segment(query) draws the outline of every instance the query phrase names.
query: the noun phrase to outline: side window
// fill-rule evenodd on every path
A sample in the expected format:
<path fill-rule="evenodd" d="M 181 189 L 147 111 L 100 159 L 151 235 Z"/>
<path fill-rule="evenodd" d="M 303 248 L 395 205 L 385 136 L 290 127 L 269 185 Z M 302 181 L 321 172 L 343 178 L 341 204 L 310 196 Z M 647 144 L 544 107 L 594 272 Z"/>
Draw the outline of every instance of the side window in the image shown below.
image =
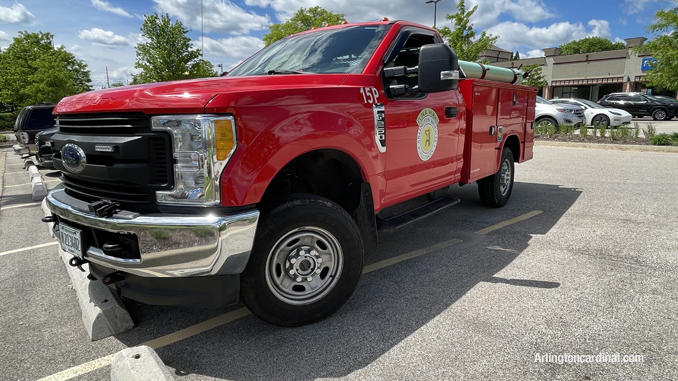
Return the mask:
<path fill-rule="evenodd" d="M 386 63 L 385 67 L 397 67 L 404 66 L 410 68 L 414 68 L 418 66 L 419 60 L 419 53 L 420 49 L 423 45 L 436 43 L 434 35 L 418 34 L 411 34 L 399 52 L 395 59 L 390 62 Z M 390 79 L 384 79 L 385 89 L 389 98 L 394 98 L 390 91 L 390 86 L 397 85 L 406 85 L 410 88 L 418 87 L 418 78 L 417 74 L 411 74 L 406 76 Z M 398 96 L 397 99 L 401 99 L 424 98 L 426 94 L 422 94 L 414 92 L 403 96 Z"/>
<path fill-rule="evenodd" d="M 634 95 L 636 96 L 632 96 L 628 97 L 630 98 L 629 100 L 633 102 L 642 102 L 643 100 L 643 98 L 638 95 Z"/>
<path fill-rule="evenodd" d="M 55 126 L 55 118 L 52 114 L 53 108 L 34 108 L 31 112 L 28 120 L 26 124 L 26 130 L 40 130 L 50 128 Z"/>

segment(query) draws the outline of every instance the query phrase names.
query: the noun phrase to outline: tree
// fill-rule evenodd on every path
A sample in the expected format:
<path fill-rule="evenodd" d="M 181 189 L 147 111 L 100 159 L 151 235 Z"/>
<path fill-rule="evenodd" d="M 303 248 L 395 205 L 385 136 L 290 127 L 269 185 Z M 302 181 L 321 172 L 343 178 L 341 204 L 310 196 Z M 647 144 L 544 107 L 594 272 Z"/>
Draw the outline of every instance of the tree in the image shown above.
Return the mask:
<path fill-rule="evenodd" d="M 510 60 L 521 60 L 520 55 L 518 51 L 516 51 L 515 54 L 511 54 Z"/>
<path fill-rule="evenodd" d="M 327 24 L 336 25 L 341 23 L 345 18 L 344 13 L 334 13 L 319 6 L 306 9 L 301 7 L 287 22 L 276 24 L 272 24 L 269 28 L 269 33 L 263 36 L 263 40 L 267 46 L 274 42 L 293 34 L 312 29 L 314 27 L 321 27 Z"/>
<path fill-rule="evenodd" d="M 113 88 L 117 87 L 121 87 L 125 86 L 124 83 L 120 82 L 114 82 L 110 84 L 110 87 Z"/>
<path fill-rule="evenodd" d="M 654 15 L 655 23 L 646 28 L 649 33 L 661 33 L 661 35 L 655 37 L 646 43 L 634 49 L 638 52 L 647 54 L 651 54 L 656 61 L 650 63 L 653 68 L 648 73 L 646 77 L 648 85 L 657 87 L 661 89 L 678 90 L 678 7 L 670 10 L 660 10 Z M 674 3 L 678 4 L 678 0 L 673 0 Z"/>
<path fill-rule="evenodd" d="M 559 55 L 564 55 L 594 52 L 612 50 L 623 49 L 627 46 L 621 42 L 613 42 L 607 38 L 597 37 L 587 37 L 582 39 L 569 42 L 560 46 L 560 51 Z"/>
<path fill-rule="evenodd" d="M 197 78 L 217 75 L 211 63 L 201 59 L 201 50 L 192 48 L 191 39 L 186 35 L 190 30 L 184 27 L 180 21 L 172 22 L 168 14 L 160 16 L 156 13 L 144 16 L 144 21 L 141 28 L 142 36 L 147 41 L 136 45 L 136 57 L 135 68 L 143 70 L 138 74 L 133 76 L 133 84 Z"/>
<path fill-rule="evenodd" d="M 473 7 L 470 11 L 466 11 L 464 0 L 459 0 L 457 7 L 457 13 L 446 15 L 446 20 L 453 22 L 453 30 L 446 26 L 442 28 L 438 29 L 444 40 L 456 53 L 459 59 L 469 61 L 477 61 L 479 56 L 483 51 L 491 49 L 494 44 L 499 37 L 497 36 L 488 35 L 486 31 L 482 31 L 477 39 L 476 33 L 473 29 L 473 24 L 470 23 L 470 17 L 477 11 L 478 6 Z"/>
<path fill-rule="evenodd" d="M 91 80 L 89 71 L 86 64 L 82 61 L 78 60 L 62 46 L 55 48 L 52 45 L 53 34 L 49 33 L 38 32 L 34 33 L 23 31 L 17 36 L 6 50 L 0 54 L 0 103 L 9 104 L 14 108 L 42 102 L 49 102 L 56 103 L 64 97 L 82 92 L 92 90 L 88 84 Z"/>
<path fill-rule="evenodd" d="M 538 64 L 534 64 L 532 65 L 524 66 L 521 70 L 526 73 L 530 72 L 529 76 L 521 83 L 522 85 L 540 88 L 547 86 L 548 84 L 547 80 L 544 78 L 541 66 Z"/>

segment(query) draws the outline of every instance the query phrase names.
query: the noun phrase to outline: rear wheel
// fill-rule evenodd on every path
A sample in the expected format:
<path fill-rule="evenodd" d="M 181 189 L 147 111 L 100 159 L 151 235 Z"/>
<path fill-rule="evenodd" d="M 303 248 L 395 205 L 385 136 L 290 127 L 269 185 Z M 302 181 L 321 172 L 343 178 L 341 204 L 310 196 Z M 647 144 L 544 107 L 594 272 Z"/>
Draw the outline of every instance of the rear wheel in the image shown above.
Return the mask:
<path fill-rule="evenodd" d="M 315 322 L 324 319 L 343 305 L 354 291 L 362 272 L 364 251 L 359 229 L 354 221 L 343 209 L 327 199 L 311 195 L 296 195 L 281 202 L 263 217 L 258 229 L 251 258 L 241 277 L 241 294 L 246 305 L 256 316 L 269 323 L 282 326 L 298 326 Z"/>
<path fill-rule="evenodd" d="M 514 161 L 511 149 L 504 148 L 501 159 L 500 166 L 498 172 L 493 175 L 489 176 L 478 181 L 478 188 L 481 201 L 484 205 L 491 207 L 503 207 L 508 201 L 512 191 L 514 180 Z"/>
<path fill-rule="evenodd" d="M 658 120 L 664 120 L 667 116 L 667 112 L 663 109 L 655 109 L 652 114 L 652 118 L 657 121 Z"/>

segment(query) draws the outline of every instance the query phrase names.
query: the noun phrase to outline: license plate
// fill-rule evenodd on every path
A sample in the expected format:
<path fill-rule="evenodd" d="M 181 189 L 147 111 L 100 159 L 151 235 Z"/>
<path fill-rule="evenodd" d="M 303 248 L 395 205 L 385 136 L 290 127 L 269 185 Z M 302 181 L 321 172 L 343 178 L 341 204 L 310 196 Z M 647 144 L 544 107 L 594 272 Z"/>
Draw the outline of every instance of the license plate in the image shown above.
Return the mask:
<path fill-rule="evenodd" d="M 82 245 L 81 234 L 81 230 L 73 228 L 69 226 L 63 224 L 59 224 L 59 239 L 62 249 L 67 252 L 79 258 L 79 259 L 83 259 Z"/>

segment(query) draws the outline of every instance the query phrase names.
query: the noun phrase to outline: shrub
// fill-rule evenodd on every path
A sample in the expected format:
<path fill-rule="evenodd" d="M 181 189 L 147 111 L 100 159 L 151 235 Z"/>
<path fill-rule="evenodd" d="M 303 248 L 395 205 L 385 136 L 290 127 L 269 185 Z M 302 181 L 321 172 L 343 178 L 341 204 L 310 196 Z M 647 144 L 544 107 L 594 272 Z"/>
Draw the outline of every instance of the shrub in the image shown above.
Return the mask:
<path fill-rule="evenodd" d="M 596 126 L 594 125 L 592 130 L 592 134 L 590 134 L 594 137 L 596 137 L 598 133 L 598 126 Z"/>
<path fill-rule="evenodd" d="M 553 135 L 555 135 L 557 131 L 556 126 L 552 125 L 550 125 L 546 127 L 546 133 L 550 139 Z"/>
<path fill-rule="evenodd" d="M 620 134 L 618 130 L 611 127 L 609 132 L 611 140 L 616 140 L 619 138 Z"/>
<path fill-rule="evenodd" d="M 12 113 L 0 113 L 0 130 L 11 130 L 13 127 L 16 120 L 16 118 L 18 114 Z"/>
<path fill-rule="evenodd" d="M 653 145 L 669 145 L 671 140 L 670 136 L 667 134 L 661 133 L 663 134 L 656 135 L 649 139 Z"/>
<path fill-rule="evenodd" d="M 618 129 L 619 135 L 622 139 L 626 140 L 630 138 L 631 136 L 631 134 L 629 129 L 627 126 L 623 126 Z"/>
<path fill-rule="evenodd" d="M 656 127 L 654 127 L 652 123 L 648 123 L 646 129 L 643 129 L 643 132 L 646 139 L 651 139 L 656 136 Z"/>
<path fill-rule="evenodd" d="M 634 138 L 639 138 L 640 131 L 640 127 L 638 122 L 634 122 L 634 128 L 633 135 L 634 133 Z"/>
<path fill-rule="evenodd" d="M 674 132 L 671 136 L 670 138 L 677 144 L 678 144 L 678 132 Z"/>
<path fill-rule="evenodd" d="M 583 139 L 586 140 L 588 139 L 588 127 L 582 124 L 580 127 L 580 134 Z"/>
<path fill-rule="evenodd" d="M 4 134 L 0 134 L 0 143 L 4 143 L 9 141 L 9 138 Z"/>
<path fill-rule="evenodd" d="M 605 125 L 601 125 L 600 128 L 600 136 L 602 137 L 606 137 L 607 133 L 607 127 Z"/>

